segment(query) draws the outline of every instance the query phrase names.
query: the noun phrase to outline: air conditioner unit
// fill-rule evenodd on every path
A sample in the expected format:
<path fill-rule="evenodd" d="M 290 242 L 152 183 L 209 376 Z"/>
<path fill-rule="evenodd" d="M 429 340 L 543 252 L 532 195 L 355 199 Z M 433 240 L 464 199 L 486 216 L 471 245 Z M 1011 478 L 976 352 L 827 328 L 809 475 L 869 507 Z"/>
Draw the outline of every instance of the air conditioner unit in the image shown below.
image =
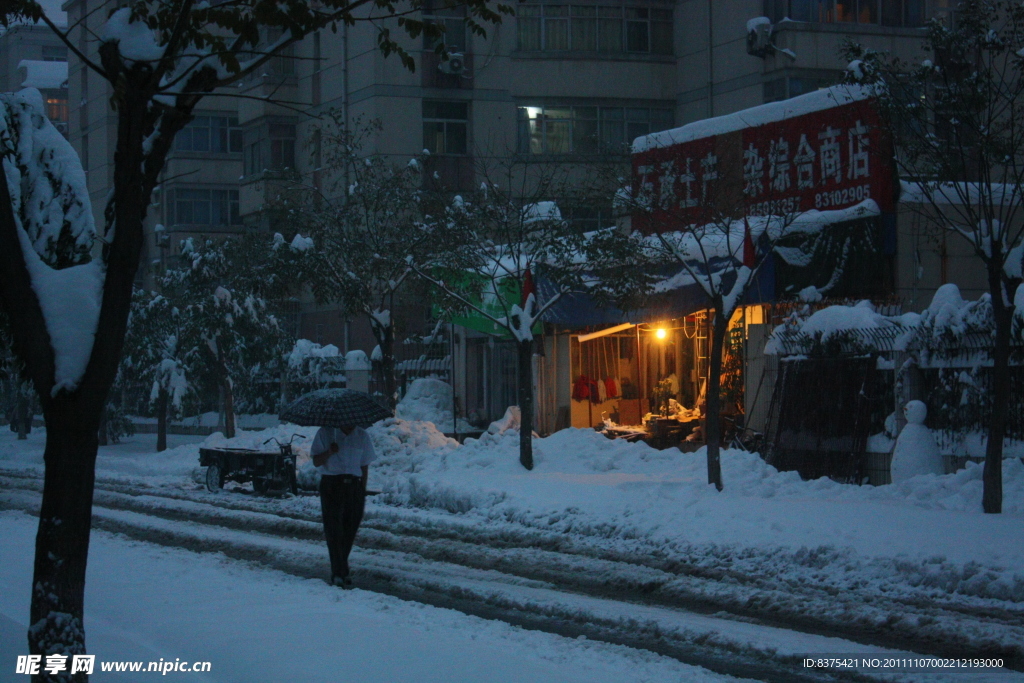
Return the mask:
<path fill-rule="evenodd" d="M 773 27 L 770 21 L 764 17 L 760 17 L 748 21 L 747 26 L 748 31 L 747 38 L 747 50 L 748 54 L 764 58 L 775 49 L 772 40 L 772 31 Z"/>
<path fill-rule="evenodd" d="M 442 61 L 438 67 L 441 72 L 454 75 L 463 75 L 466 70 L 464 53 L 451 53 L 447 61 Z"/>

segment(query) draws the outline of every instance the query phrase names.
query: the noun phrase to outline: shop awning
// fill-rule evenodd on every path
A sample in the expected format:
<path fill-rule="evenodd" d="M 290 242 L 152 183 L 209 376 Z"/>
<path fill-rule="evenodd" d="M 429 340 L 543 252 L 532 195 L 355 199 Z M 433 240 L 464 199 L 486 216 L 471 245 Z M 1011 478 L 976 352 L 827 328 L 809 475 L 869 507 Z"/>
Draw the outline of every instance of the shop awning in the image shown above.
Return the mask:
<path fill-rule="evenodd" d="M 622 323 L 624 324 L 617 325 L 594 332 L 586 334 L 579 335 L 578 340 L 581 342 L 585 342 L 594 339 L 606 336 L 625 330 L 631 329 L 637 325 L 630 323 Z"/>
<path fill-rule="evenodd" d="M 599 306 L 592 297 L 584 293 L 574 293 L 563 295 L 542 317 L 542 321 L 571 328 L 602 327 L 660 321 L 684 316 L 706 308 L 708 304 L 707 295 L 699 284 L 691 283 L 651 297 L 646 308 L 626 312 L 611 306 Z M 538 280 L 538 298 L 544 302 L 558 291 L 553 284 L 545 280 Z"/>

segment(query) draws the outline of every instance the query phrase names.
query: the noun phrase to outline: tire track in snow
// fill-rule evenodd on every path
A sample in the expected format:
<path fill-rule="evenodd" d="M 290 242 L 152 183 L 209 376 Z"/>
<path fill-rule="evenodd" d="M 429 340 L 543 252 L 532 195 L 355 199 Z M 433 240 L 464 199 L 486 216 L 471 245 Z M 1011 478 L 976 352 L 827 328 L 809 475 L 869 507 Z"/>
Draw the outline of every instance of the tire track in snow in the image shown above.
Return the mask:
<path fill-rule="evenodd" d="M 597 556 L 614 554 L 594 548 L 552 551 L 525 544 L 542 535 L 532 530 L 523 539 L 500 535 L 489 544 L 468 541 L 457 529 L 414 524 L 408 517 L 387 514 L 370 517 L 360 531 L 357 545 L 368 550 L 414 552 L 423 558 L 512 575 L 594 597 L 654 607 L 680 608 L 701 614 L 731 612 L 730 616 L 764 625 L 830 637 L 839 637 L 878 647 L 898 648 L 943 656 L 1003 656 L 1011 667 L 1020 668 L 1024 626 L 1020 612 L 988 608 L 973 610 L 954 604 L 955 609 L 925 601 L 894 600 L 881 595 L 865 601 L 862 596 L 844 596 L 806 586 L 799 592 L 764 588 L 764 577 L 742 582 L 726 571 L 707 578 L 697 572 L 669 571 L 656 565 L 668 561 L 651 558 L 653 566 Z M 96 505 L 177 520 L 196 522 L 319 542 L 324 536 L 317 516 L 280 510 L 280 501 L 141 487 L 110 480 L 97 483 Z M 3 485 L 38 490 L 42 483 L 36 476 L 0 471 Z M 994 627 L 1005 633 L 1005 638 L 985 638 Z M 565 546 L 564 540 L 560 539 L 546 545 Z"/>
<path fill-rule="evenodd" d="M 824 681 L 872 681 L 896 679 L 845 672 L 805 671 L 796 655 L 779 654 L 779 650 L 822 651 L 855 651 L 856 644 L 721 618 L 567 593 L 541 581 L 533 581 L 491 570 L 479 570 L 455 564 L 427 560 L 415 554 L 386 550 L 355 550 L 352 561 L 359 569 L 355 577 L 356 587 L 568 637 L 583 637 L 651 651 L 723 674 L 778 683 Z M 268 535 L 257 532 L 155 517 L 142 513 L 109 509 L 98 504 L 94 509 L 94 528 L 137 540 L 198 552 L 217 552 L 235 560 L 253 563 L 304 578 L 321 578 L 329 572 L 322 542 Z M 34 512 L 39 499 L 29 490 L 0 492 L 0 509 L 17 509 Z"/>

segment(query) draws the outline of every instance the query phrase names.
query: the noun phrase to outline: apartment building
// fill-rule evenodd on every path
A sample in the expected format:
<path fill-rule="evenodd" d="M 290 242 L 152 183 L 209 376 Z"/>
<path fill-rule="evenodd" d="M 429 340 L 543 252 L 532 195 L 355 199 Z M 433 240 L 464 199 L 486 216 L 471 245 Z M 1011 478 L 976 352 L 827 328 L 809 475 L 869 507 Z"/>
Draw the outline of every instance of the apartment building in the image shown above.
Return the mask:
<path fill-rule="evenodd" d="M 326 189 L 330 185 L 318 169 L 324 152 L 313 133 L 318 118 L 333 110 L 348 124 L 379 119 L 381 127 L 364 151 L 402 159 L 426 149 L 431 153 L 428 170 L 453 187 L 474 187 L 480 162 L 511 155 L 538 163 L 569 160 L 580 164 L 622 153 L 637 136 L 797 95 L 838 80 L 845 65 L 840 49 L 844 38 L 909 58 L 919 49 L 924 19 L 948 12 L 952 0 L 647 0 L 525 0 L 515 5 L 516 14 L 481 37 L 468 31 L 459 10 L 448 9 L 438 0 L 423 11 L 426 17 L 445 26 L 445 43 L 456 58 L 441 64 L 431 43 L 405 38 L 404 46 L 418 60 L 415 73 L 377 50 L 375 26 L 367 22 L 310 35 L 234 90 L 205 98 L 192 124 L 178 137 L 151 212 L 150 233 L 139 278 L 144 280 L 172 256 L 183 236 L 281 228 L 260 223 L 260 208 L 286 175 Z M 113 119 L 106 85 L 72 59 L 69 76 L 70 101 L 76 103 L 69 136 L 83 158 L 96 210 L 101 211 L 111 176 Z M 301 334 L 344 347 L 364 347 L 369 341 L 368 330 L 354 331 L 336 310 L 308 305 Z M 96 0 L 72 0 L 64 5 L 72 23 L 87 17 L 73 36 L 86 53 L 96 50 L 95 37 L 105 11 L 91 12 Z M 569 214 L 586 229 L 612 223 L 609 206 L 571 207 Z"/>
<path fill-rule="evenodd" d="M 0 30 L 0 92 L 16 91 L 26 87 L 38 88 L 42 96 L 47 116 L 62 133 L 68 135 L 68 75 L 67 48 L 47 26 L 22 22 Z M 66 24 L 66 15 L 58 7 L 50 3 L 44 5 L 53 21 L 60 27 Z"/>

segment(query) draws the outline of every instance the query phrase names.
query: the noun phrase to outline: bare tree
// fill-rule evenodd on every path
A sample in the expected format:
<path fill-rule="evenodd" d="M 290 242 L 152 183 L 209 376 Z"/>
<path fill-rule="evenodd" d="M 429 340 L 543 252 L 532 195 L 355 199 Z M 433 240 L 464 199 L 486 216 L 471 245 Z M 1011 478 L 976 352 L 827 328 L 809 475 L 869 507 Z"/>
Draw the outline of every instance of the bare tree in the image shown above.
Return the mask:
<path fill-rule="evenodd" d="M 381 353 L 381 376 L 387 401 L 393 409 L 397 400 L 394 345 L 399 314 L 398 307 L 411 288 L 409 260 L 424 261 L 432 248 L 427 232 L 421 229 L 422 159 L 415 157 L 400 165 L 381 155 L 367 155 L 362 152 L 365 138 L 381 130 L 379 122 L 345 126 L 340 112 L 332 110 L 317 130 L 325 157 L 321 172 L 328 177 L 325 190 L 301 185 L 287 189 L 267 209 L 272 222 L 307 233 L 316 245 L 304 264 L 304 278 L 319 301 L 340 303 L 347 314 L 366 317 Z"/>
<path fill-rule="evenodd" d="M 143 221 L 175 136 L 191 120 L 197 104 L 216 91 L 234 85 L 310 32 L 339 25 L 393 18 L 407 34 L 443 37 L 443 28 L 414 18 L 423 4 L 416 0 L 399 7 L 388 0 L 323 0 L 319 3 L 254 0 L 214 3 L 191 0 L 133 0 L 112 8 L 95 40 L 100 44 L 96 56 L 83 52 L 71 33 L 88 26 L 56 27 L 35 0 L 7 0 L 0 11 L 0 23 L 25 19 L 47 24 L 82 64 L 110 84 L 116 129 L 112 191 L 104 209 L 105 224 L 100 232 L 83 225 L 64 233 L 72 243 L 26 248 L 20 235 L 35 228 L 21 220 L 14 206 L 24 206 L 16 185 L 0 184 L 0 251 L 3 255 L 0 295 L 11 318 L 16 352 L 24 361 L 39 396 L 47 423 L 46 469 L 35 560 L 29 644 L 31 654 L 85 652 L 83 605 L 98 427 L 119 363 L 143 238 Z M 96 273 L 91 283 L 98 287 L 96 315 L 80 333 L 92 342 L 84 362 L 56 380 L 65 360 L 46 325 L 61 294 L 52 292 L 52 300 L 33 287 L 35 258 L 53 259 L 45 265 L 56 272 L 76 265 Z M 499 3 L 494 11 L 486 0 L 463 0 L 470 28 L 477 32 L 512 9 Z M 7 116 L 6 131 L 15 138 L 38 135 L 35 115 Z M 393 52 L 409 67 L 413 59 L 400 47 L 386 23 L 378 23 L 378 44 L 385 54 Z M 57 177 L 78 164 L 73 155 L 62 152 Z M 267 45 L 259 38 L 265 29 L 280 31 L 280 37 Z M 40 166 L 16 156 L 29 176 Z M 76 196 L 75 212 L 89 199 Z M 82 681 L 87 675 L 78 672 L 72 679 Z M 7 142 L 5 156 L 15 150 Z M 105 4 L 92 11 L 108 11 Z"/>
<path fill-rule="evenodd" d="M 587 293 L 602 302 L 636 300 L 644 297 L 649 281 L 641 241 L 612 227 L 584 235 L 563 218 L 556 199 L 566 204 L 595 202 L 595 189 L 566 167 L 520 163 L 514 156 L 480 169 L 483 180 L 478 190 L 445 199 L 437 212 L 423 226 L 435 247 L 434 257 L 422 262 L 409 262 L 418 275 L 431 284 L 454 311 L 475 313 L 492 322 L 501 333 L 515 340 L 517 348 L 518 402 L 521 415 L 520 436 L 520 463 L 528 470 L 533 468 L 532 444 L 533 422 L 533 359 L 535 334 L 545 313 L 569 293 Z M 551 294 L 539 297 L 537 283 L 541 278 L 551 284 Z"/>
<path fill-rule="evenodd" d="M 928 25 L 924 48 L 932 57 L 920 63 L 910 63 L 848 44 L 848 79 L 872 87 L 889 124 L 901 177 L 914 194 L 918 212 L 937 234 L 950 234 L 964 241 L 984 268 L 994 321 L 991 418 L 988 428 L 984 474 L 983 508 L 986 513 L 1001 513 L 1003 441 L 1006 435 L 1009 392 L 1008 364 L 1014 313 L 1021 300 L 1014 298 L 1020 278 L 1024 233 L 1024 82 L 1024 5 L 1004 0 L 968 0 L 957 5 L 954 24 L 935 19 Z"/>

